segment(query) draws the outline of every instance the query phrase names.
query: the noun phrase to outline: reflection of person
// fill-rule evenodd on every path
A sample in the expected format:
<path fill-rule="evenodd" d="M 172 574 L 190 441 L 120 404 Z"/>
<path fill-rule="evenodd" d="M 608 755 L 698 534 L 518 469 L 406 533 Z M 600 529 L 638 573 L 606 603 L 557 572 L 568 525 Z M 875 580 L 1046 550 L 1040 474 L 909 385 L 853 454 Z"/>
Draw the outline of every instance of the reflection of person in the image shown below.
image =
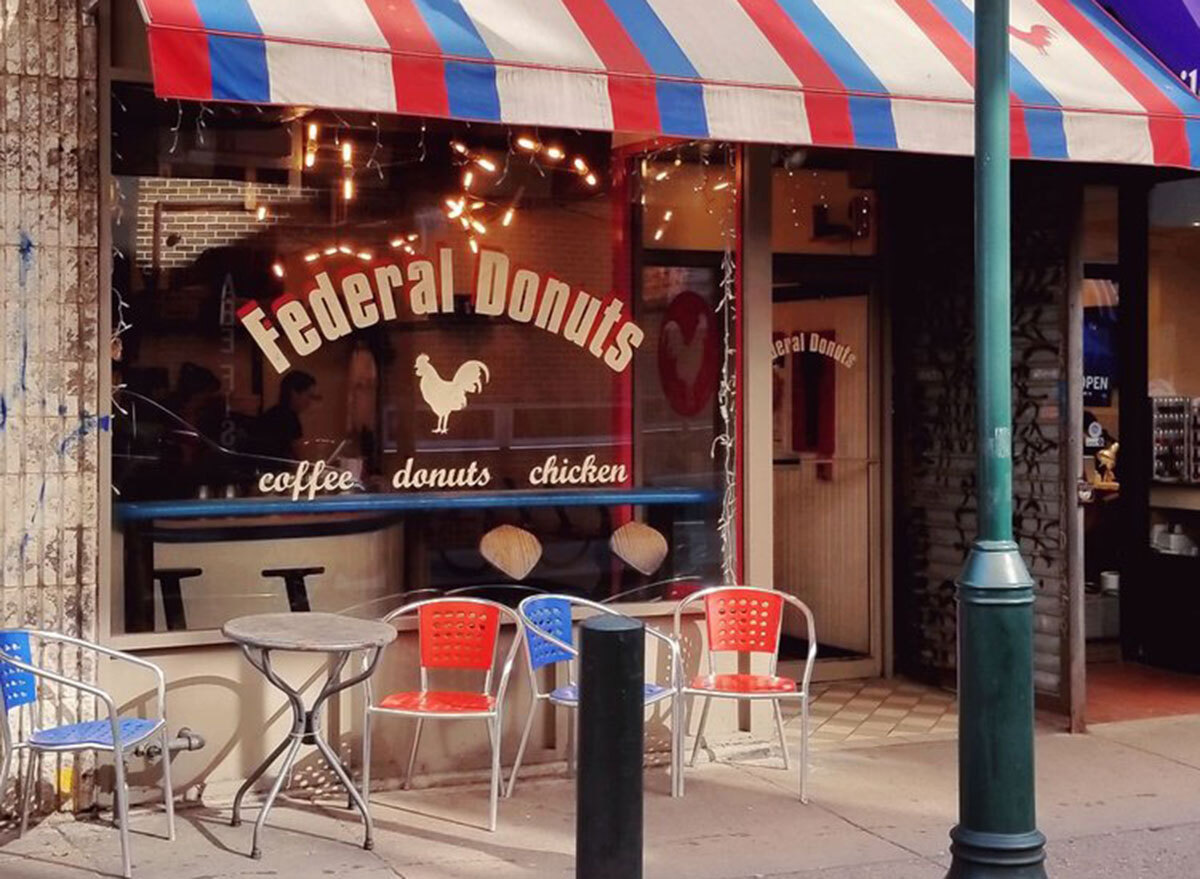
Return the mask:
<path fill-rule="evenodd" d="M 221 383 L 209 369 L 190 362 L 184 362 L 180 368 L 176 389 L 164 402 L 168 409 L 206 438 L 212 439 L 217 436 L 222 415 Z"/>
<path fill-rule="evenodd" d="M 285 376 L 280 385 L 279 402 L 261 415 L 255 423 L 254 430 L 257 447 L 261 454 L 283 458 L 300 459 L 299 442 L 304 435 L 300 415 L 320 399 L 316 389 L 316 379 L 306 372 L 292 371 Z"/>

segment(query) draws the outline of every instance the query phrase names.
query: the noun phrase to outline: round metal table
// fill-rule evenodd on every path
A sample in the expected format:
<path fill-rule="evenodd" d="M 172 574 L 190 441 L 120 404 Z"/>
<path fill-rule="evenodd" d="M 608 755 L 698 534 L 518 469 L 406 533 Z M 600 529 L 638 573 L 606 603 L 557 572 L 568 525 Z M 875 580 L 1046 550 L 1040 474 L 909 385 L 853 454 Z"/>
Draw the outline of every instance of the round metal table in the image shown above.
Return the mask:
<path fill-rule="evenodd" d="M 255 823 L 251 853 L 252 858 L 261 858 L 259 838 L 269 812 L 296 759 L 300 744 L 315 746 L 324 757 L 363 816 L 365 827 L 364 849 L 373 848 L 373 829 L 369 810 L 338 757 L 321 735 L 319 723 L 321 709 L 326 701 L 338 693 L 363 681 L 373 673 L 383 648 L 397 637 L 395 627 L 385 623 L 320 612 L 293 612 L 244 616 L 229 621 L 221 628 L 225 637 L 239 644 L 250 664 L 264 675 L 270 683 L 286 695 L 293 709 L 293 723 L 289 734 L 239 788 L 233 804 L 232 826 L 241 825 L 240 810 L 244 795 L 286 749 L 286 756 Z M 332 658 L 324 685 L 309 708 L 305 706 L 301 692 L 282 679 L 271 666 L 271 654 L 273 650 L 324 653 Z M 346 680 L 341 680 L 341 673 L 351 655 L 359 651 L 371 651 L 364 671 Z"/>

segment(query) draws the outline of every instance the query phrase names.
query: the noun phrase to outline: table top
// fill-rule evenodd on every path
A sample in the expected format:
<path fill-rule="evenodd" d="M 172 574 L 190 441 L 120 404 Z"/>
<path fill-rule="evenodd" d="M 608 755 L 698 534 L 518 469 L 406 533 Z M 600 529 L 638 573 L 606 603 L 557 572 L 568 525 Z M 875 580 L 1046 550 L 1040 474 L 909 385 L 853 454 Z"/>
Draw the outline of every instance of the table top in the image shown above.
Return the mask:
<path fill-rule="evenodd" d="M 222 626 L 222 632 L 229 640 L 255 647 L 294 651 L 338 653 L 387 645 L 397 637 L 397 630 L 388 623 L 320 612 L 283 612 L 244 616 L 230 620 Z"/>

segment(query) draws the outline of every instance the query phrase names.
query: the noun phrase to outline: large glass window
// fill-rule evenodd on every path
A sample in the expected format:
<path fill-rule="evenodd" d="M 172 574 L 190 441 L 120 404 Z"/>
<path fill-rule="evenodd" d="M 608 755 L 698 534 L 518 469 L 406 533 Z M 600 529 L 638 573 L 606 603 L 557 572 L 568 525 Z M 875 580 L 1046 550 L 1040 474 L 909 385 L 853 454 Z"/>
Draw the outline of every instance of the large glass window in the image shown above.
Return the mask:
<path fill-rule="evenodd" d="M 113 97 L 114 549 L 114 632 L 208 629 L 243 613 L 289 609 L 382 611 L 415 591 L 511 582 L 605 598 L 666 578 L 719 578 L 725 553 L 719 528 L 728 475 L 718 438 L 732 429 L 718 392 L 730 355 L 722 299 L 734 288 L 721 266 L 732 246 L 733 156 L 710 144 L 645 155 L 600 134 L 529 130 L 314 111 L 162 102 L 140 87 L 118 87 Z M 652 221 L 683 229 L 670 252 L 639 244 Z M 672 176 L 708 181 L 672 191 L 669 220 L 651 219 Z"/>

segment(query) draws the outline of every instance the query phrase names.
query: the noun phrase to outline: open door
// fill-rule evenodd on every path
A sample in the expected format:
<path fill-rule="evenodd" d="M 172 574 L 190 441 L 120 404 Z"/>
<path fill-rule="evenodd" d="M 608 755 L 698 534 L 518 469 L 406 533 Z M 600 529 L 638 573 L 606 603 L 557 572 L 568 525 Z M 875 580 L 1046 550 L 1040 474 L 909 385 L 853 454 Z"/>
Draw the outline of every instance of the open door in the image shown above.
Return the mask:
<path fill-rule="evenodd" d="M 773 303 L 774 356 L 773 363 L 774 432 L 775 586 L 800 598 L 813 610 L 817 624 L 821 676 L 837 678 L 880 674 L 881 515 L 879 481 L 879 420 L 875 392 L 871 296 L 866 294 L 789 299 L 784 288 Z M 784 656 L 802 655 L 807 646 L 802 619 L 797 616 L 784 621 Z"/>

